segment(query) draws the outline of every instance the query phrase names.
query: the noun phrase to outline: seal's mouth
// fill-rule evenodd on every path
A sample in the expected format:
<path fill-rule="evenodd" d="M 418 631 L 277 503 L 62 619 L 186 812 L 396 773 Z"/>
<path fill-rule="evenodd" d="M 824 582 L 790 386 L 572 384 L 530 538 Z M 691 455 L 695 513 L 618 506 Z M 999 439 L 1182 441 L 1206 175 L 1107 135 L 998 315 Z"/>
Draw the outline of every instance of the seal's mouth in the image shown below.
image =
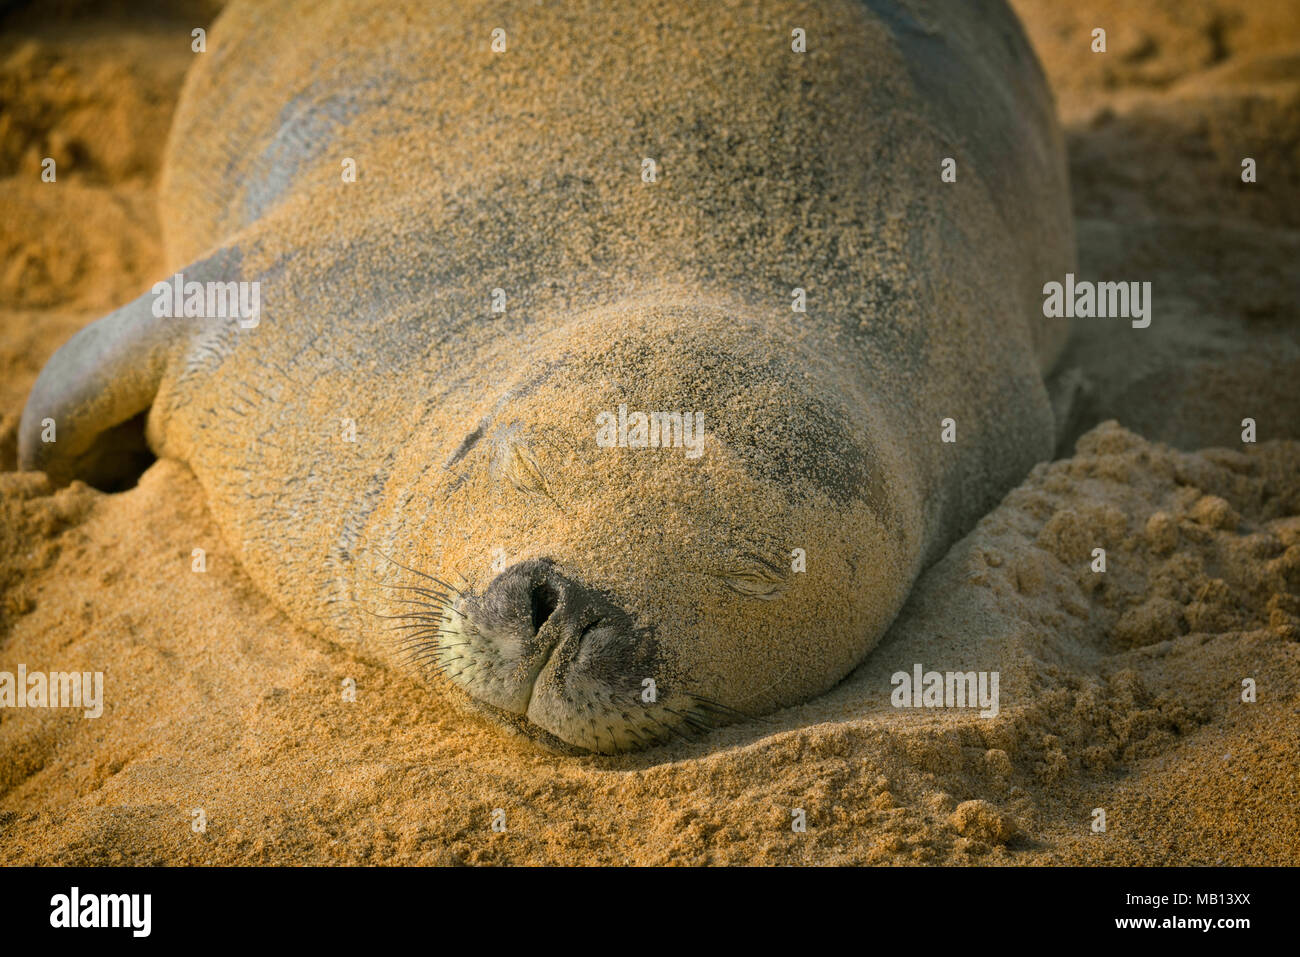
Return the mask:
<path fill-rule="evenodd" d="M 545 558 L 515 564 L 498 575 L 481 593 L 458 592 L 443 603 L 441 619 L 422 655 L 425 667 L 447 679 L 490 715 L 546 747 L 565 753 L 616 753 L 642 749 L 711 729 L 731 717 L 721 707 L 676 689 L 652 630 L 640 627 L 608 594 L 589 588 Z"/>

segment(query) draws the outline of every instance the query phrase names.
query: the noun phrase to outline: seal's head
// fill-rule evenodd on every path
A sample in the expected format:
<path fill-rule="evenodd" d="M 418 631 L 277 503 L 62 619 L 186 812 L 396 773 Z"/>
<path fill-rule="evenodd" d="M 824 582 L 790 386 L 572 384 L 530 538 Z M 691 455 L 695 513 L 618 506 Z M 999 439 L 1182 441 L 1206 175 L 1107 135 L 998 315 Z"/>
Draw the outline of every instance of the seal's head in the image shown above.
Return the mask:
<path fill-rule="evenodd" d="M 795 329 L 741 318 L 736 309 L 659 306 L 602 310 L 539 342 L 500 392 L 480 402 L 441 451 L 442 477 L 424 522 L 394 521 L 393 548 L 409 567 L 434 569 L 425 596 L 441 605 L 436 625 L 416 630 L 415 655 L 475 700 L 537 739 L 563 749 L 609 753 L 634 749 L 805 699 L 830 687 L 857 663 L 896 612 L 915 568 L 917 538 L 905 513 L 917 507 L 904 481 L 907 465 L 833 359 L 804 350 Z"/>

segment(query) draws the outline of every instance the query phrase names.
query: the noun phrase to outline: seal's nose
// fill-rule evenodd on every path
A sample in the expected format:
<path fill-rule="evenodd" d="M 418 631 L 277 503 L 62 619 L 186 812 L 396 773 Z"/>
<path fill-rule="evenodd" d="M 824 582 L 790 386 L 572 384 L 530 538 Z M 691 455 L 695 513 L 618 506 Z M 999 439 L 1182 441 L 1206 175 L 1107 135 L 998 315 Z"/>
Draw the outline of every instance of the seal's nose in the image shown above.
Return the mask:
<path fill-rule="evenodd" d="M 655 741 L 671 713 L 658 707 L 659 695 L 667 693 L 662 684 L 663 662 L 652 629 L 641 627 L 613 596 L 583 582 L 546 557 L 523 561 L 499 573 L 478 595 L 461 595 L 449 612 L 439 633 L 440 667 L 446 675 L 478 701 L 524 719 L 525 727 L 576 745 L 557 731 L 575 726 L 597 746 L 617 751 L 646 736 Z M 637 730 L 619 732 L 632 712 L 640 716 Z"/>
<path fill-rule="evenodd" d="M 550 559 L 538 558 L 521 562 L 500 573 L 485 589 L 477 610 L 477 618 L 503 624 L 524 647 L 527 657 L 545 656 L 558 645 L 572 639 L 579 642 L 595 629 L 621 628 L 629 623 L 627 614 L 596 591 L 564 573 Z M 545 663 L 534 660 L 531 664 L 536 668 Z"/>

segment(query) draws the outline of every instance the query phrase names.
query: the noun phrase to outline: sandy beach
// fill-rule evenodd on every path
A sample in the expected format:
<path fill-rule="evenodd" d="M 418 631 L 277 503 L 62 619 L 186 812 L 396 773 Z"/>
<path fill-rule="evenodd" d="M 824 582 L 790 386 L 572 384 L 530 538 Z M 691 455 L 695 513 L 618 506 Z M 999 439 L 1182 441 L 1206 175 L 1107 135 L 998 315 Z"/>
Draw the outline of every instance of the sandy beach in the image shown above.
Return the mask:
<path fill-rule="evenodd" d="M 145 16 L 69 3 L 8 13 L 0 31 L 0 668 L 104 672 L 103 716 L 36 707 L 0 710 L 0 864 L 1300 864 L 1300 183 L 1300 17 L 1286 0 L 1161 2 L 1013 0 L 1053 86 L 1068 145 L 1081 274 L 1150 279 L 1161 294 L 1159 316 L 1140 334 L 1118 323 L 1083 326 L 1062 362 L 1077 400 L 1058 459 L 1040 465 L 921 579 L 887 637 L 843 683 L 816 700 L 691 740 L 619 757 L 556 757 L 514 738 L 417 677 L 299 630 L 248 580 L 207 509 L 200 484 L 182 463 L 157 460 L 134 487 L 114 495 L 15 469 L 19 414 L 42 364 L 73 332 L 141 293 L 176 265 L 164 261 L 156 198 L 159 163 L 190 53 L 190 29 L 211 23 L 218 4 L 172 5 Z M 896 708 L 890 678 L 920 662 L 1000 673 L 1000 713 Z M 1108 550 L 1104 576 L 1087 566 L 1098 538 Z M 58 183 L 41 182 L 42 158 L 60 156 Z M 1108 53 L 1088 49 L 1095 26 L 1108 28 Z M 1257 161 L 1257 182 L 1241 182 L 1242 157 Z M 1255 420 L 1258 442 L 1242 442 L 1242 419 Z M 193 549 L 205 549 L 207 572 L 191 571 Z"/>

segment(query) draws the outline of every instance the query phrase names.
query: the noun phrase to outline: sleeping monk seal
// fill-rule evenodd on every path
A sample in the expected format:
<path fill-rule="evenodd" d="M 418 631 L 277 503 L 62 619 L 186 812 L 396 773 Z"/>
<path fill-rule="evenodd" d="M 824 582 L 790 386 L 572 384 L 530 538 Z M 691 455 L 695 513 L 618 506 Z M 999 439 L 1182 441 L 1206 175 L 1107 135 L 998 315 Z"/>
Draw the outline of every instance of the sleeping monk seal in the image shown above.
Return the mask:
<path fill-rule="evenodd" d="M 828 689 L 860 662 L 894 618 L 917 575 L 1053 448 L 1053 415 L 1044 383 L 1066 331 L 1041 317 L 1040 287 L 1072 268 L 1073 245 L 1062 146 L 1045 82 L 1019 27 L 1001 0 L 714 4 L 577 3 L 233 3 L 223 12 L 186 82 L 165 159 L 161 198 L 167 252 L 179 275 L 79 333 L 48 362 L 21 420 L 21 463 L 59 477 L 111 478 L 126 434 L 139 427 L 154 453 L 186 462 L 202 484 L 215 519 L 251 578 L 296 621 L 317 634 L 404 652 L 501 719 L 558 749 L 617 753 L 800 701 Z"/>

